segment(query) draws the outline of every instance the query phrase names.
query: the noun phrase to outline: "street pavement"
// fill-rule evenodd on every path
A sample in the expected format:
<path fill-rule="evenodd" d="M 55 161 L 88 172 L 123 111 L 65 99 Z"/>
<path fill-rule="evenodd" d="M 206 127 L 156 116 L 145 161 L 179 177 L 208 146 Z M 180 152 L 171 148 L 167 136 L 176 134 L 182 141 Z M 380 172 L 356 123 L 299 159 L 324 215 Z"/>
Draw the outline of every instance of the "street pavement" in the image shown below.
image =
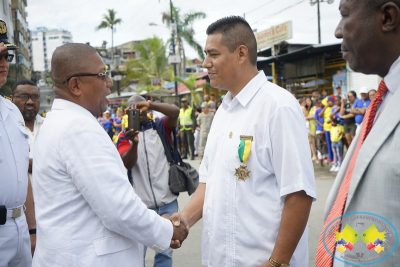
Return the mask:
<path fill-rule="evenodd" d="M 313 203 L 308 223 L 309 227 L 309 267 L 315 266 L 315 256 L 318 244 L 319 237 L 323 224 L 323 214 L 326 200 L 337 173 L 331 173 L 329 170 L 331 166 L 325 165 L 322 168 L 320 164 L 314 163 L 314 167 L 317 191 L 317 200 Z M 199 267 L 203 266 L 201 263 L 201 221 L 190 229 L 188 238 L 184 242 L 182 247 L 178 250 L 174 250 L 173 259 L 173 266 L 180 267 Z M 181 211 L 189 201 L 191 197 L 186 193 L 181 193 L 178 199 L 179 207 Z M 147 252 L 145 261 L 146 267 L 153 266 L 154 251 L 150 249 Z M 198 169 L 201 160 L 196 159 L 195 161 L 187 161 Z"/>

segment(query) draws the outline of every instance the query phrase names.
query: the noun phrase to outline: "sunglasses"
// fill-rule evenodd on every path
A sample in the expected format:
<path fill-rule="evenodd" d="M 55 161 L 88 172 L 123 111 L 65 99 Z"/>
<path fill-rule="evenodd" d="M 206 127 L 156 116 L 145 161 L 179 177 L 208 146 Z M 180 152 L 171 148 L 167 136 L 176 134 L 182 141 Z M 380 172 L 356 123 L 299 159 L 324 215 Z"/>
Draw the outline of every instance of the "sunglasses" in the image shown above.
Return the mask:
<path fill-rule="evenodd" d="M 103 73 L 96 73 L 98 74 L 89 73 L 77 74 L 72 76 L 68 78 L 62 82 L 63 84 L 68 82 L 68 81 L 74 77 L 80 77 L 91 76 L 95 76 L 102 77 L 105 83 L 106 82 L 107 82 L 108 73 L 110 72 L 106 71 Z"/>
<path fill-rule="evenodd" d="M 6 62 L 11 63 L 14 57 L 14 55 L 12 54 L 3 54 L 5 55 L 0 55 L 0 62 L 4 56 L 4 59 L 5 57 Z"/>
<path fill-rule="evenodd" d="M 26 94 L 23 94 L 19 95 L 14 95 L 14 97 L 16 97 L 22 100 L 27 101 L 30 97 L 32 100 L 33 101 L 38 101 L 40 99 L 40 95 L 38 94 L 31 94 L 33 95 Z"/>

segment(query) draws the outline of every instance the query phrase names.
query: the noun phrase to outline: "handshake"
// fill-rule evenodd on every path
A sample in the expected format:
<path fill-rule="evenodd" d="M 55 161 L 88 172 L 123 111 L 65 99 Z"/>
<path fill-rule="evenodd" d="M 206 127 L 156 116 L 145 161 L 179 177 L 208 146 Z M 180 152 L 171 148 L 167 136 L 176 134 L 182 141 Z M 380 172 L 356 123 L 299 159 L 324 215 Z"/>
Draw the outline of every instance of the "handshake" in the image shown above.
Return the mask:
<path fill-rule="evenodd" d="M 170 247 L 174 249 L 180 248 L 184 240 L 187 238 L 189 231 L 190 226 L 186 218 L 184 217 L 179 213 L 176 213 L 171 216 L 165 214 L 161 216 L 171 221 L 173 225 L 173 234 L 171 242 Z"/>

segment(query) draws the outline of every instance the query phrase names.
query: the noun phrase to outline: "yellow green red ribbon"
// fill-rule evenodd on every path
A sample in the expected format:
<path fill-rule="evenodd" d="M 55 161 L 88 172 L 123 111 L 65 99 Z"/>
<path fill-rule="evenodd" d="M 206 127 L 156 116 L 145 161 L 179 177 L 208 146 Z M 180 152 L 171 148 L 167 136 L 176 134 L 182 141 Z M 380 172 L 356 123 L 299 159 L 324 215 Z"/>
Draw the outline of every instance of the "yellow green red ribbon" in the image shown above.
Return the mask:
<path fill-rule="evenodd" d="M 239 157 L 240 161 L 244 163 L 248 160 L 250 153 L 251 149 L 251 145 L 252 141 L 250 140 L 243 140 L 243 138 L 240 142 L 238 150 Z"/>

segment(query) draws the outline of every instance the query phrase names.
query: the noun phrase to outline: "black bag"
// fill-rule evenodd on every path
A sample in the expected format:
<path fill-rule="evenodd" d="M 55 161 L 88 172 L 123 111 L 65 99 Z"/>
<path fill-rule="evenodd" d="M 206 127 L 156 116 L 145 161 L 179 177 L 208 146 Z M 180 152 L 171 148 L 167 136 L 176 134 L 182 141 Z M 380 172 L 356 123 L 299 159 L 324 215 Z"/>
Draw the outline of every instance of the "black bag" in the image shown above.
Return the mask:
<path fill-rule="evenodd" d="M 183 162 L 180 155 L 176 149 L 176 153 L 178 153 L 179 163 L 177 164 L 173 161 L 170 150 L 169 150 L 167 145 L 160 131 L 156 125 L 155 127 L 158 134 L 163 144 L 167 160 L 170 166 L 169 173 L 169 187 L 172 193 L 177 194 L 181 192 L 185 192 L 187 191 L 189 195 L 193 194 L 196 190 L 199 183 L 199 175 L 196 169 L 188 163 Z M 176 137 L 174 134 L 174 141 L 176 145 Z"/>

